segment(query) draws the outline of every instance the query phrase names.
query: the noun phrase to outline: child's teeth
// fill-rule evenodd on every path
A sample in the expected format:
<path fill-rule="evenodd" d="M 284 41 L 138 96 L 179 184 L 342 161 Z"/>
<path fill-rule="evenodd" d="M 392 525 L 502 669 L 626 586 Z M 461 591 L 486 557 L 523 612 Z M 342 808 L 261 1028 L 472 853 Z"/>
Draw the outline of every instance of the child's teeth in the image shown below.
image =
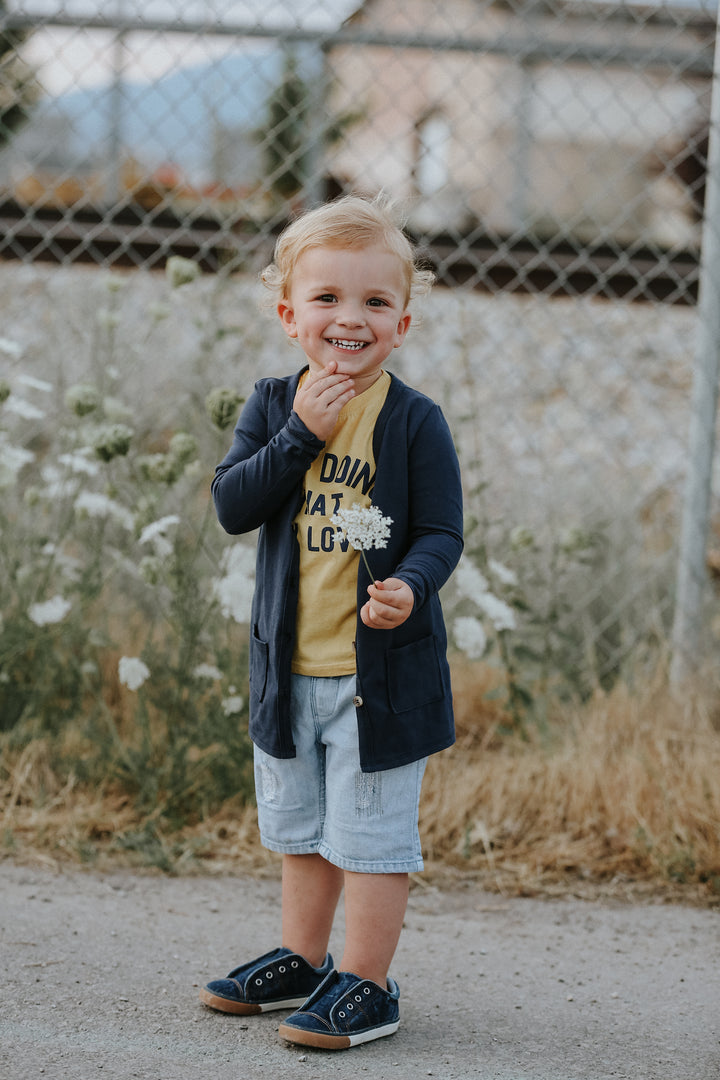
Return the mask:
<path fill-rule="evenodd" d="M 363 342 L 351 342 L 338 339 L 332 339 L 332 343 L 335 347 L 339 347 L 344 349 L 356 351 L 362 348 L 364 344 Z"/>

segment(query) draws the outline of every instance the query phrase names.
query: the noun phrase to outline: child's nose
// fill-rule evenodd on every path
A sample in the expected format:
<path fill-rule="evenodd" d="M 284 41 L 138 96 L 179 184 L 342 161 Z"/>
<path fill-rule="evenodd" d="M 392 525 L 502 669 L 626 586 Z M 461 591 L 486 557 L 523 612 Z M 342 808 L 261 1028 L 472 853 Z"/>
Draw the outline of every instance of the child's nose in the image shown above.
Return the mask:
<path fill-rule="evenodd" d="M 337 311 L 336 320 L 339 324 L 346 326 L 360 326 L 364 324 L 365 320 L 364 308 L 360 305 L 346 303 Z"/>

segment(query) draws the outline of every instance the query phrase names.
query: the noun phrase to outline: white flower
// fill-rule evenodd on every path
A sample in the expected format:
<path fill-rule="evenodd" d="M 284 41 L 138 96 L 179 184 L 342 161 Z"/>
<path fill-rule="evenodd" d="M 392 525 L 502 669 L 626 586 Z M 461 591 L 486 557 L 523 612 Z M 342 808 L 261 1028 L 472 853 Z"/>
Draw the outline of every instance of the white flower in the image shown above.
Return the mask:
<path fill-rule="evenodd" d="M 132 691 L 137 691 L 151 674 L 147 666 L 140 658 L 123 656 L 119 659 L 118 668 L 119 681 L 126 686 Z"/>
<path fill-rule="evenodd" d="M 488 566 L 491 572 L 494 576 L 501 584 L 515 587 L 518 583 L 517 575 L 513 571 L 506 567 L 495 559 L 489 559 Z"/>
<path fill-rule="evenodd" d="M 24 399 L 20 398 L 15 395 L 11 395 L 7 400 L 5 404 L 6 411 L 13 413 L 24 419 L 30 420 L 43 419 L 46 415 L 44 411 L 31 404 Z"/>
<path fill-rule="evenodd" d="M 37 378 L 31 375 L 25 374 L 21 374 L 17 376 L 17 382 L 29 388 L 48 393 L 52 392 L 54 388 L 51 383 Z"/>
<path fill-rule="evenodd" d="M 213 581 L 213 592 L 219 602 L 223 616 L 242 624 L 250 623 L 252 601 L 254 589 L 254 574 L 255 560 L 253 552 L 243 544 L 236 544 L 223 552 L 221 566 L 224 571 L 224 576 Z"/>
<path fill-rule="evenodd" d="M 0 489 L 12 486 L 17 480 L 20 471 L 25 465 L 35 461 L 35 454 L 29 450 L 11 445 L 0 435 Z"/>
<path fill-rule="evenodd" d="M 390 535 L 390 529 L 393 519 L 383 516 L 378 506 L 365 507 L 360 504 L 354 504 L 348 508 L 341 509 L 331 516 L 330 520 L 337 528 L 339 532 L 344 532 L 350 545 L 356 550 L 367 550 L 374 547 L 379 549 L 387 547 L 387 540 Z"/>
<path fill-rule="evenodd" d="M 98 475 L 100 468 L 99 464 L 88 456 L 92 452 L 88 447 L 81 450 L 64 454 L 58 455 L 58 463 L 69 469 L 71 472 L 93 476 Z"/>
<path fill-rule="evenodd" d="M 482 622 L 473 616 L 458 616 L 453 623 L 453 634 L 457 647 L 471 659 L 478 659 L 482 657 L 487 647 L 487 638 Z"/>
<path fill-rule="evenodd" d="M 214 680 L 221 680 L 223 677 L 222 672 L 215 666 L 208 663 L 201 663 L 194 668 L 193 675 L 197 678 L 204 678 Z"/>
<path fill-rule="evenodd" d="M 491 620 L 496 631 L 512 630 L 516 629 L 516 618 L 514 610 L 504 601 L 487 592 L 477 602 L 479 607 Z"/>
<path fill-rule="evenodd" d="M 76 499 L 74 504 L 76 512 L 80 513 L 85 512 L 89 517 L 111 518 L 130 532 L 134 527 L 134 518 L 131 512 L 117 502 L 101 493 L 81 492 Z"/>
<path fill-rule="evenodd" d="M 239 713 L 242 711 L 244 704 L 244 700 L 242 696 L 238 695 L 234 695 L 222 700 L 222 707 L 226 716 L 231 716 Z"/>
<path fill-rule="evenodd" d="M 39 626 L 54 624 L 62 621 L 71 609 L 72 605 L 70 601 L 61 596 L 57 595 L 47 601 L 32 604 L 28 611 L 28 615 L 32 622 Z"/>
<path fill-rule="evenodd" d="M 488 591 L 489 586 L 485 577 L 467 557 L 462 556 L 455 572 L 455 583 L 461 595 L 479 605 L 481 599 Z"/>
<path fill-rule="evenodd" d="M 43 481 L 42 496 L 48 499 L 56 499 L 66 497 L 77 492 L 78 481 L 62 472 L 55 464 L 44 464 L 41 469 L 41 476 Z"/>
<path fill-rule="evenodd" d="M 83 565 L 81 561 L 66 553 L 54 543 L 47 542 L 41 550 L 41 555 L 54 562 L 55 566 L 60 568 L 65 576 L 72 581 L 78 581 L 82 575 Z"/>
<path fill-rule="evenodd" d="M 181 522 L 178 515 L 170 514 L 144 527 L 139 538 L 139 544 L 152 543 L 157 555 L 167 558 L 172 552 L 172 546 L 166 537 L 167 530 Z"/>

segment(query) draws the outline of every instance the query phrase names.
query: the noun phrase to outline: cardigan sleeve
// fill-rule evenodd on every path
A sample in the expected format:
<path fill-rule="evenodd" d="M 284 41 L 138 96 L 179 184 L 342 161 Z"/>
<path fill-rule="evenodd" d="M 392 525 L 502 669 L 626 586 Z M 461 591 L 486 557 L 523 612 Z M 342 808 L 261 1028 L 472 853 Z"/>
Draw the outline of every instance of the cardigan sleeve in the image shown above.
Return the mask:
<path fill-rule="evenodd" d="M 275 432 L 269 414 L 270 389 L 269 380 L 259 382 L 243 409 L 235 429 L 233 443 L 227 455 L 217 467 L 211 488 L 219 523 L 228 533 L 237 534 L 254 530 L 274 515 L 296 490 L 304 474 L 324 445 L 305 425 L 294 411 L 280 413 L 278 404 L 273 411 L 278 413 Z"/>
<path fill-rule="evenodd" d="M 449 427 L 438 405 L 433 406 L 415 433 L 409 448 L 408 533 L 408 549 L 395 570 L 395 576 L 407 582 L 413 590 L 416 607 L 422 606 L 432 594 L 437 593 L 455 568 L 463 549 L 463 496 L 459 464 Z"/>

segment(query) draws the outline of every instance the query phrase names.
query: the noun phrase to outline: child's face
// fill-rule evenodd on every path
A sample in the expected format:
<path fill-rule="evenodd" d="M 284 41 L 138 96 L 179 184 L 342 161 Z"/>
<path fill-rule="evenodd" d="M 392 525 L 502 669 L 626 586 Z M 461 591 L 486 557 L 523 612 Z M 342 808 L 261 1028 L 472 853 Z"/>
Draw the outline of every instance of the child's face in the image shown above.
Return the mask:
<path fill-rule="evenodd" d="M 405 282 L 400 258 L 379 245 L 354 249 L 322 247 L 307 249 L 298 258 L 290 283 L 289 296 L 278 304 L 278 313 L 289 337 L 298 339 L 308 359 L 311 372 L 320 373 L 332 359 L 337 363 L 337 371 L 353 377 L 358 394 L 377 379 L 389 354 L 402 343 L 412 320 L 405 301 Z"/>

